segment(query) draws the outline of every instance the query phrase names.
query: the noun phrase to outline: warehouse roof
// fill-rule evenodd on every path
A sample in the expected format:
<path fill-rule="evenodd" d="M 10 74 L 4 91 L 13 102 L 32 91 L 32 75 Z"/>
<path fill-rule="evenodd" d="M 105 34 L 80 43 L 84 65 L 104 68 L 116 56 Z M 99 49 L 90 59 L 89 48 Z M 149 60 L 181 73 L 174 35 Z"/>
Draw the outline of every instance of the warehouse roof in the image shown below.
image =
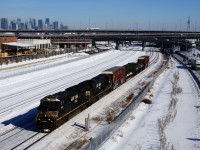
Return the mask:
<path fill-rule="evenodd" d="M 23 47 L 21 48 L 28 47 L 35 47 L 35 46 L 31 44 L 27 44 L 16 42 L 10 42 L 8 43 L 3 43 L 1 44 L 10 46 L 19 47 Z"/>

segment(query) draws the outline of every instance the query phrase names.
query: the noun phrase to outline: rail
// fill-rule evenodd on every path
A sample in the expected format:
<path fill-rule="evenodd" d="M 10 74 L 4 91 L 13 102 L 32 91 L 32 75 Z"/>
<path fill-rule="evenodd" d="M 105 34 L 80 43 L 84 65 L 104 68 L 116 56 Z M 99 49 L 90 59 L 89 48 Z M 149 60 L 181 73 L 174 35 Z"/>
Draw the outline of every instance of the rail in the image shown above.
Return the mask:
<path fill-rule="evenodd" d="M 153 79 L 146 85 L 141 93 L 133 99 L 131 103 L 127 106 L 127 108 L 122 111 L 119 115 L 115 117 L 113 122 L 110 123 L 112 124 L 108 124 L 106 128 L 98 135 L 94 138 L 83 148 L 81 149 L 86 150 L 92 150 L 97 149 L 113 134 L 122 124 L 131 114 L 132 112 L 139 104 L 143 99 L 143 98 L 151 87 L 152 87 L 155 81 L 160 74 L 166 69 L 168 62 L 167 60 L 166 62 L 164 62 L 160 70 L 155 74 Z M 66 148 L 66 150 L 70 149 L 72 145 L 70 145 L 70 146 Z M 153 61 L 157 61 L 159 59 L 153 59 Z"/>
<path fill-rule="evenodd" d="M 200 80 L 199 79 L 192 70 L 188 67 L 187 66 L 184 62 L 181 62 L 183 61 L 179 59 L 173 55 L 171 55 L 171 56 L 185 67 L 189 72 L 195 81 L 199 89 L 200 89 Z"/>

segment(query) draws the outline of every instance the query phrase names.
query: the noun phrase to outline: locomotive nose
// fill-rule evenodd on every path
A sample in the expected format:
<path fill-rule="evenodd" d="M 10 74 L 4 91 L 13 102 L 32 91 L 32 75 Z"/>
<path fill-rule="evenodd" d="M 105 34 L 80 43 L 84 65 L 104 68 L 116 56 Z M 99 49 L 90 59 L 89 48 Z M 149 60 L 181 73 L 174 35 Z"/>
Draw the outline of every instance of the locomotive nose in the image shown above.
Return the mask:
<path fill-rule="evenodd" d="M 56 120 L 58 117 L 58 112 L 56 111 L 52 111 L 44 112 L 46 111 L 42 111 L 38 112 L 36 119 L 36 127 L 38 131 L 46 132 L 50 132 L 51 131 L 55 128 Z"/>

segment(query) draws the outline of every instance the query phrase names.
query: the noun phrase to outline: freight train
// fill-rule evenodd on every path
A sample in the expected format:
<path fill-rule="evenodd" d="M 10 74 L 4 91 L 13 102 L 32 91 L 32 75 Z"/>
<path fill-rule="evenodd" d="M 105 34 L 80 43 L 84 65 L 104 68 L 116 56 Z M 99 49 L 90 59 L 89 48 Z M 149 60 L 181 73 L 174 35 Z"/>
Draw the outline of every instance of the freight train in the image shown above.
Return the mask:
<path fill-rule="evenodd" d="M 60 126 L 67 121 L 67 120 L 97 101 L 102 97 L 110 92 L 143 70 L 148 67 L 149 59 L 148 55 L 139 57 L 137 63 L 129 63 L 123 66 L 116 66 L 106 70 L 92 79 L 84 81 L 78 84 L 68 88 L 64 91 L 59 92 L 52 95 L 47 96 L 41 99 L 38 109 L 36 117 L 36 130 L 43 132 L 48 132 L 52 131 Z"/>

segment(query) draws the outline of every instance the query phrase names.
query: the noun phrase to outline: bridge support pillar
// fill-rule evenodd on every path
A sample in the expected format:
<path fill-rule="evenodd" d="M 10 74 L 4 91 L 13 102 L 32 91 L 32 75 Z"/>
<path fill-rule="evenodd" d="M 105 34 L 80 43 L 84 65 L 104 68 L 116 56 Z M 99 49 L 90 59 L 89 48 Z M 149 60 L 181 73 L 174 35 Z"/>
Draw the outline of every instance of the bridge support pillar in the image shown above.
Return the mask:
<path fill-rule="evenodd" d="M 96 46 L 96 45 L 95 41 L 92 41 L 92 47 L 98 48 Z"/>

